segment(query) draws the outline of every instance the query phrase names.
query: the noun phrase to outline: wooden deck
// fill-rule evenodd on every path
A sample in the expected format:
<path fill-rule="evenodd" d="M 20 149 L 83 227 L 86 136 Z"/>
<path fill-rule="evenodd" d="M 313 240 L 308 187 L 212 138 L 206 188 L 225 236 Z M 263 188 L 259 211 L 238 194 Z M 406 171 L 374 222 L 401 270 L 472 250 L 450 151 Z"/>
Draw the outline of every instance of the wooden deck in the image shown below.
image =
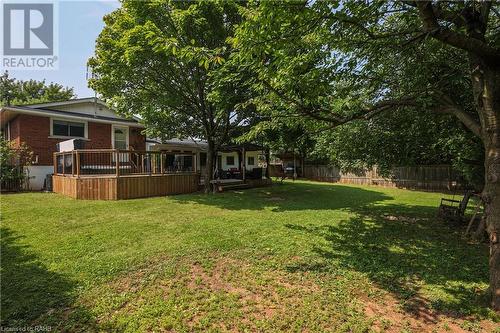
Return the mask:
<path fill-rule="evenodd" d="M 100 200 L 117 200 L 197 192 L 200 184 L 200 175 L 196 166 L 196 154 L 183 154 L 172 152 L 98 149 L 96 150 L 77 150 L 54 153 L 54 174 L 52 180 L 53 191 L 77 199 Z M 241 187 L 246 188 L 271 185 L 270 179 L 227 179 L 214 181 L 217 186 L 229 186 L 235 182 Z"/>
<path fill-rule="evenodd" d="M 76 199 L 101 200 L 113 200 L 128 199 L 157 196 L 188 193 L 194 192 L 198 190 L 199 174 L 195 173 L 179 173 L 177 174 L 131 175 L 118 177 L 114 176 L 96 175 L 83 177 L 56 175 L 53 176 L 53 191 Z"/>

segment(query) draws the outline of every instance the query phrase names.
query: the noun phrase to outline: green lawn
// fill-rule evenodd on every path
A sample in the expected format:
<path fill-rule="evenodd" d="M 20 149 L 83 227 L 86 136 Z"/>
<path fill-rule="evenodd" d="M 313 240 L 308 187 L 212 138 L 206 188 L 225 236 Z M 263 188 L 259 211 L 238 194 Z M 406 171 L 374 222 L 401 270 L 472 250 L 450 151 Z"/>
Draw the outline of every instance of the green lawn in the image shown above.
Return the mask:
<path fill-rule="evenodd" d="M 1 326 L 49 325 L 55 331 L 258 331 L 361 332 L 373 330 L 414 331 L 462 329 L 472 331 L 498 331 L 498 317 L 484 306 L 488 275 L 488 249 L 486 245 L 468 244 L 461 236 L 461 231 L 434 219 L 441 194 L 402 190 L 325 184 L 299 181 L 271 187 L 212 195 L 196 194 L 111 202 L 97 201 L 78 201 L 54 194 L 31 193 L 2 195 L 1 250 Z"/>

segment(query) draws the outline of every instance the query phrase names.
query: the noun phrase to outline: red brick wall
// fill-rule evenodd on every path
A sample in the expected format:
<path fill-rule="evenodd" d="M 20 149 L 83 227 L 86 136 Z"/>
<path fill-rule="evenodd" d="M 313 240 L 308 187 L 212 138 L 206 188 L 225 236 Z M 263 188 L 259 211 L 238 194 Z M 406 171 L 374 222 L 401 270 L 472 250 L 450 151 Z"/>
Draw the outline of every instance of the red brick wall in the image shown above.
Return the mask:
<path fill-rule="evenodd" d="M 14 141 L 15 145 L 19 146 L 21 142 L 20 137 L 20 125 L 19 116 L 11 121 L 9 125 L 10 135 L 10 141 Z"/>
<path fill-rule="evenodd" d="M 88 122 L 88 138 L 90 140 L 86 142 L 85 148 L 90 149 L 108 149 L 112 148 L 111 135 L 111 124 L 107 124 L 91 122 Z"/>
<path fill-rule="evenodd" d="M 55 150 L 55 144 L 63 140 L 50 139 L 48 138 L 50 134 L 50 118 L 27 115 L 22 114 L 15 119 L 19 125 L 19 138 L 21 142 L 25 142 L 33 152 L 35 156 L 38 156 L 38 165 L 52 165 L 52 154 Z"/>
<path fill-rule="evenodd" d="M 140 128 L 132 128 L 132 126 L 129 130 L 129 143 L 130 149 L 139 150 L 146 150 L 146 143 L 145 139 L 146 139 L 145 135 L 141 134 L 142 129 Z"/>
<path fill-rule="evenodd" d="M 11 122 L 12 133 L 11 138 L 17 141 L 15 143 L 24 142 L 31 148 L 35 155 L 38 155 L 38 165 L 53 165 L 53 154 L 56 150 L 56 144 L 67 139 L 50 138 L 50 118 L 30 115 L 20 115 Z M 84 148 L 91 149 L 107 149 L 112 148 L 111 137 L 111 124 L 88 122 L 88 139 Z M 145 137 L 140 134 L 141 129 L 130 128 L 130 146 L 137 150 L 145 150 Z"/>

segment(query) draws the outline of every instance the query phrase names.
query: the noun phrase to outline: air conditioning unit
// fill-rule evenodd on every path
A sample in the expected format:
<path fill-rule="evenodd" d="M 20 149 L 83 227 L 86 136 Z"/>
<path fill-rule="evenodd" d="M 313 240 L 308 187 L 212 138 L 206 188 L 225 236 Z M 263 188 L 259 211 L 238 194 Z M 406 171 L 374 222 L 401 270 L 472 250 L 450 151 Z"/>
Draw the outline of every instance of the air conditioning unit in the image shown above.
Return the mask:
<path fill-rule="evenodd" d="M 64 141 L 63 141 L 55 145 L 58 152 L 63 152 L 75 150 L 80 149 L 84 149 L 85 147 L 85 140 L 81 139 L 72 139 Z"/>

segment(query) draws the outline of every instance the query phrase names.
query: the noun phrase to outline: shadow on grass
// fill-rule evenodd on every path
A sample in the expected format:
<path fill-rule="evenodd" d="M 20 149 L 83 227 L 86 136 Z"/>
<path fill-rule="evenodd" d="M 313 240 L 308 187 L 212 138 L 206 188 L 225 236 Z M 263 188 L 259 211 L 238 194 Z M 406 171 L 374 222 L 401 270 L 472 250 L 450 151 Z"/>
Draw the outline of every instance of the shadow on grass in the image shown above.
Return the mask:
<path fill-rule="evenodd" d="M 434 313 L 442 313 L 457 318 L 469 315 L 489 316 L 484 285 L 488 283 L 488 250 L 485 244 L 467 244 L 461 237 L 462 230 L 435 219 L 437 206 L 394 204 L 384 202 L 394 198 L 376 189 L 333 185 L 326 183 L 288 182 L 274 187 L 231 192 L 214 195 L 195 195 L 177 196 L 172 199 L 182 203 L 197 203 L 232 210 L 260 210 L 268 208 L 276 212 L 312 210 L 344 210 L 353 213 L 353 217 L 348 220 L 333 223 L 328 221 L 311 224 L 291 223 L 284 225 L 292 230 L 325 239 L 327 246 L 321 246 L 322 242 L 313 245 L 313 251 L 319 255 L 320 261 L 297 263 L 285 268 L 292 272 L 301 271 L 323 273 L 344 268 L 362 273 L 377 285 L 395 296 L 407 313 L 414 313 L 420 309 L 432 309 Z M 423 295 L 433 295 L 427 298 Z"/>
<path fill-rule="evenodd" d="M 485 244 L 467 244 L 461 237 L 462 230 L 452 228 L 434 218 L 435 207 L 397 205 L 374 206 L 369 205 L 353 209 L 357 216 L 338 224 L 310 225 L 286 224 L 290 229 L 320 237 L 326 240 L 327 246 L 314 245 L 313 251 L 323 259 L 318 263 L 299 263 L 286 268 L 291 271 L 323 272 L 340 267 L 361 272 L 380 287 L 388 291 L 398 299 L 407 313 L 417 314 L 423 309 L 432 309 L 436 313 L 442 313 L 456 318 L 471 315 L 488 316 L 487 301 L 483 285 L 488 282 L 488 250 Z M 427 288 L 426 292 L 435 295 L 429 300 L 422 295 L 423 288 Z"/>
<path fill-rule="evenodd" d="M 276 184 L 271 187 L 266 187 L 240 191 L 233 191 L 221 193 L 214 195 L 199 194 L 172 196 L 171 199 L 181 203 L 195 203 L 204 205 L 215 206 L 223 209 L 234 210 L 260 210 L 270 207 L 274 212 L 308 210 L 324 210 L 349 209 L 354 206 L 359 207 L 373 203 L 392 199 L 392 197 L 378 191 L 356 187 L 342 186 L 333 186 L 327 183 L 319 183 L 287 182 L 283 184 Z"/>
<path fill-rule="evenodd" d="M 76 286 L 74 283 L 57 273 L 50 271 L 40 263 L 37 257 L 29 253 L 29 247 L 18 244 L 20 237 L 15 235 L 10 229 L 3 227 L 0 229 L 1 235 L 1 320 L 0 325 L 2 329 L 41 326 L 50 326 L 51 330 L 77 330 L 88 331 L 96 328 L 95 321 L 86 309 L 75 306 L 72 294 Z"/>

